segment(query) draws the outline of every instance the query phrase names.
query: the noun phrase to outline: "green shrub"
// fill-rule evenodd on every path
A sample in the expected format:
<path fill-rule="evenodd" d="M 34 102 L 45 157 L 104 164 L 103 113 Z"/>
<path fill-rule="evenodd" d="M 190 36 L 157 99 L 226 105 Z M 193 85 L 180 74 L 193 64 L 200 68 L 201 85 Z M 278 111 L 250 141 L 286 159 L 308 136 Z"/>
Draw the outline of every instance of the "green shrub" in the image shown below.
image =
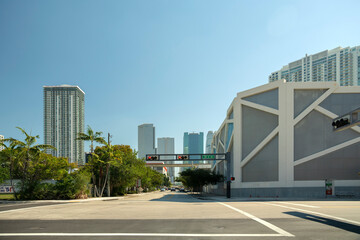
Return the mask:
<path fill-rule="evenodd" d="M 60 199 L 64 200 L 69 199 L 86 198 L 89 193 L 89 186 L 90 176 L 88 172 L 82 171 L 76 171 L 67 175 L 60 180 L 58 180 L 55 184 L 51 183 L 41 183 L 37 182 L 33 183 L 25 183 L 17 194 L 19 199 L 24 200 L 41 200 Z"/>

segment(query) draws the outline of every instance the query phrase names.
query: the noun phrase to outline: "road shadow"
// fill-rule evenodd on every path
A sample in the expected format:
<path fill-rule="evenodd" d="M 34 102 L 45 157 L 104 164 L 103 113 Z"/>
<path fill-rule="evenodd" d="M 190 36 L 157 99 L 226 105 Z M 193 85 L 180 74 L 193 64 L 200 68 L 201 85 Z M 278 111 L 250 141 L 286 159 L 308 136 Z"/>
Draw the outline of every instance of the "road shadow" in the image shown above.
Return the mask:
<path fill-rule="evenodd" d="M 297 217 L 307 220 L 323 224 L 334 227 L 350 232 L 358 234 L 360 234 L 360 226 L 331 219 L 317 216 L 315 215 L 299 212 L 293 211 L 295 212 L 283 212 L 286 214 Z"/>
<path fill-rule="evenodd" d="M 202 198 L 197 196 L 190 193 L 180 193 L 178 192 L 174 193 L 170 192 L 165 195 L 159 198 L 149 200 L 152 201 L 161 201 L 172 202 L 191 203 L 210 202 L 214 202 L 213 200 L 209 199 L 202 199 Z"/>

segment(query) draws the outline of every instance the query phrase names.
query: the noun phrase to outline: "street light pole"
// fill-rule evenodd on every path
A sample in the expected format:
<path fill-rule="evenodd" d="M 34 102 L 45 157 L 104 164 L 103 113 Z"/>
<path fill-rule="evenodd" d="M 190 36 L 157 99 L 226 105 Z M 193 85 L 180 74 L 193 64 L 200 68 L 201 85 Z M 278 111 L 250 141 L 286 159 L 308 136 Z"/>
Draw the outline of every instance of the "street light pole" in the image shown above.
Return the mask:
<path fill-rule="evenodd" d="M 110 171 L 111 173 L 110 168 L 110 164 L 108 163 L 109 164 L 108 169 L 107 184 L 107 196 L 110 197 Z M 108 133 L 108 144 L 110 148 L 110 137 L 113 137 L 109 134 L 111 133 Z"/>

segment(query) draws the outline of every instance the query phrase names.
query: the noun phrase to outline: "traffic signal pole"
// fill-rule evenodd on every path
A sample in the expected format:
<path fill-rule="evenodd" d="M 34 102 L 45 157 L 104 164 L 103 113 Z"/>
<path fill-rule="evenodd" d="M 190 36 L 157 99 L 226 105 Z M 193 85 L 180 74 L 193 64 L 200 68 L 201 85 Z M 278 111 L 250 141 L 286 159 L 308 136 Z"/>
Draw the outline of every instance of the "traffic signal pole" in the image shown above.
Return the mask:
<path fill-rule="evenodd" d="M 225 156 L 225 158 L 227 166 L 226 187 L 226 196 L 227 198 L 231 198 L 231 153 L 229 152 L 227 152 Z"/>

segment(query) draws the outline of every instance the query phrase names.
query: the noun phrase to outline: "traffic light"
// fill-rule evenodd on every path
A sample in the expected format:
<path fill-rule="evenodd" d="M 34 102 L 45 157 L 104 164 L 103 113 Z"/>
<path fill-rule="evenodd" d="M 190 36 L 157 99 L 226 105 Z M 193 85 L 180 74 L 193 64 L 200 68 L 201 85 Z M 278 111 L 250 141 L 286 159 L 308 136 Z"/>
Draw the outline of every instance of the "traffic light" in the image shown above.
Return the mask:
<path fill-rule="evenodd" d="M 158 160 L 158 156 L 156 155 L 149 155 L 148 157 L 147 155 L 147 160 Z"/>
<path fill-rule="evenodd" d="M 184 160 L 188 159 L 188 155 L 178 155 L 177 159 L 180 160 Z"/>
<path fill-rule="evenodd" d="M 233 181 L 235 180 L 235 177 L 231 177 L 230 180 Z"/>
<path fill-rule="evenodd" d="M 350 124 L 350 117 L 351 116 L 347 115 L 345 116 L 344 116 L 340 118 L 333 120 L 332 125 L 334 129 L 338 129 L 339 128 Z"/>

